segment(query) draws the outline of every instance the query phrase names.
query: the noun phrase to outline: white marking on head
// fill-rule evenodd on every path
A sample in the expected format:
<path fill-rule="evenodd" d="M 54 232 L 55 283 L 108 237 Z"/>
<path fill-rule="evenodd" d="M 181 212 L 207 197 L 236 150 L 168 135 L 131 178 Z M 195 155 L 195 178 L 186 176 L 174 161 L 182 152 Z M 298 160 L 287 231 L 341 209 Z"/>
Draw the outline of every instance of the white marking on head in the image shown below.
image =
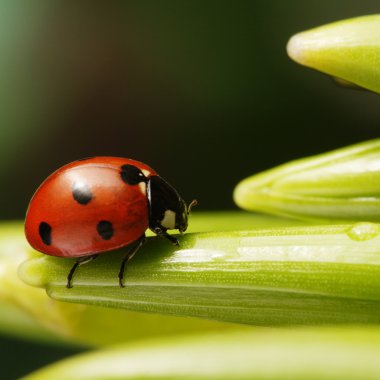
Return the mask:
<path fill-rule="evenodd" d="M 164 216 L 164 217 L 161 222 L 161 225 L 165 228 L 170 229 L 174 229 L 175 227 L 175 223 L 176 213 L 170 210 L 166 210 Z"/>
<path fill-rule="evenodd" d="M 145 169 L 142 169 L 141 172 L 146 176 L 144 177 L 149 177 L 151 174 L 151 172 Z"/>
<path fill-rule="evenodd" d="M 146 184 L 145 182 L 141 182 L 138 185 L 140 190 L 144 196 L 145 194 L 146 196 Z"/>

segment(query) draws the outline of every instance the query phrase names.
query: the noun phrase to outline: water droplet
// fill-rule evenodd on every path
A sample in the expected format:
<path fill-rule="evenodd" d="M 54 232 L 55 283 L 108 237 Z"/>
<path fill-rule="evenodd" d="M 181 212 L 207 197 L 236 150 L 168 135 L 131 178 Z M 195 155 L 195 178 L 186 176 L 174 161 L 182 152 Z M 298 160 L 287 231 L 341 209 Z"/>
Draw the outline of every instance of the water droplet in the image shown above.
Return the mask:
<path fill-rule="evenodd" d="M 380 225 L 378 224 L 366 222 L 360 222 L 362 223 L 357 223 L 350 228 L 347 232 L 348 237 L 353 240 L 358 241 L 364 241 L 372 239 L 376 237 L 380 234 Z"/>

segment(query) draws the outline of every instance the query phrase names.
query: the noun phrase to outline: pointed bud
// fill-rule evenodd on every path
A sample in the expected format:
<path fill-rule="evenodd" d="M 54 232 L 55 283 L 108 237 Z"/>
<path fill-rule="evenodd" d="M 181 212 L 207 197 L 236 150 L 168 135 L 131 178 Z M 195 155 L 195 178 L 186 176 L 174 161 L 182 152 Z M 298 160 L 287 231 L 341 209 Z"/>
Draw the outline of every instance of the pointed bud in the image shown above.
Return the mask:
<path fill-rule="evenodd" d="M 251 176 L 238 184 L 234 192 L 234 200 L 241 208 L 254 211 L 297 217 L 305 219 L 350 220 L 380 221 L 380 138 L 327 153 L 291 162 L 259 174 Z"/>
<path fill-rule="evenodd" d="M 289 41 L 287 47 L 287 51 L 290 57 L 295 61 L 303 65 L 355 84 L 359 86 L 380 93 L 380 15 L 371 15 L 341 21 L 329 24 L 294 35 Z"/>

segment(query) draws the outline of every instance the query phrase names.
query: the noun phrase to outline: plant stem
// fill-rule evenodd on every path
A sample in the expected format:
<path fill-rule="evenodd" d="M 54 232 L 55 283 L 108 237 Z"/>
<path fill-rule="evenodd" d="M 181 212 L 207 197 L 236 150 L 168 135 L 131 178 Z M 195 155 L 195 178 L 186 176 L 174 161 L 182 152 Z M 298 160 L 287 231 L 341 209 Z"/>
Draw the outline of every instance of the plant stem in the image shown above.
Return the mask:
<path fill-rule="evenodd" d="M 222 321 L 269 326 L 304 324 L 347 323 L 380 323 L 380 228 L 378 224 L 366 223 L 356 224 L 289 227 L 230 232 L 185 234 L 181 239 L 181 245 L 179 249 L 158 238 L 148 238 L 147 243 L 131 262 L 126 271 L 125 288 L 119 288 L 117 280 L 118 267 L 125 250 L 102 255 L 96 262 L 80 268 L 74 279 L 74 288 L 66 290 L 66 276 L 73 261 L 45 256 L 30 260 L 21 267 L 20 275 L 27 283 L 45 288 L 50 296 L 59 300 L 127 309 L 131 310 L 200 317 Z"/>

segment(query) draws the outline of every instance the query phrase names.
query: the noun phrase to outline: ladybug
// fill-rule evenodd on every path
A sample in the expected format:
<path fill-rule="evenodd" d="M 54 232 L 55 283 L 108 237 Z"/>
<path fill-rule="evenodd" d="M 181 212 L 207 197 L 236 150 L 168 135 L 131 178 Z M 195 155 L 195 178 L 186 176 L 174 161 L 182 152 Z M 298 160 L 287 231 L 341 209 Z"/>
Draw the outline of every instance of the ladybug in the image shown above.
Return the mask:
<path fill-rule="evenodd" d="M 175 189 L 146 164 L 130 159 L 114 157 L 95 157 L 76 161 L 62 167 L 49 176 L 37 190 L 31 200 L 26 214 L 25 227 L 26 238 L 33 248 L 45 254 L 61 257 L 78 258 L 67 276 L 67 288 L 71 288 L 73 275 L 77 267 L 94 259 L 101 253 L 134 244 L 122 260 L 118 277 L 120 287 L 124 287 L 123 280 L 125 265 L 135 254 L 145 241 L 145 232 L 148 228 L 158 235 L 166 238 L 175 245 L 179 245 L 178 239 L 166 232 L 171 229 L 178 229 L 181 234 L 187 229 L 189 213 L 196 200 L 187 205 Z"/>

